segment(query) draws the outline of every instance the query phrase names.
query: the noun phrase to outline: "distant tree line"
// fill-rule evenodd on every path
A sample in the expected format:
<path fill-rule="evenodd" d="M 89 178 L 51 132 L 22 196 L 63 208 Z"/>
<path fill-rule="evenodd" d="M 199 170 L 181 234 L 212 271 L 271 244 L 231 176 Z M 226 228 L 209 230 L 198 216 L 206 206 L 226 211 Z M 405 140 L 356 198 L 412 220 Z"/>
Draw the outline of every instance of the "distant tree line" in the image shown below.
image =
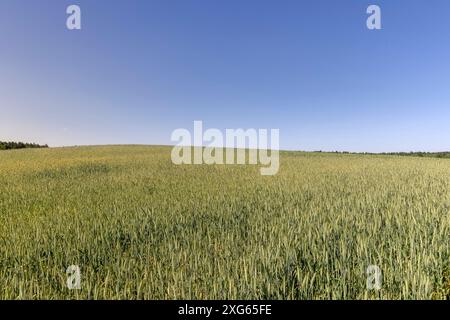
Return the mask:
<path fill-rule="evenodd" d="M 450 152 L 400 152 L 398 153 L 384 153 L 382 154 L 391 155 L 406 156 L 425 157 L 447 158 L 450 158 Z"/>
<path fill-rule="evenodd" d="M 450 158 L 450 152 L 395 152 L 385 153 L 387 152 L 381 153 L 372 153 L 364 152 L 360 153 L 356 152 L 340 151 L 328 152 L 318 150 L 320 151 L 314 151 L 316 152 L 323 153 L 321 152 L 327 153 L 348 154 L 352 154 L 373 155 L 381 155 L 400 156 L 404 156 L 423 157 L 446 158 Z"/>
<path fill-rule="evenodd" d="M 41 145 L 34 143 L 14 142 L 4 142 L 0 141 L 0 150 L 22 149 L 27 148 L 48 148 L 48 145 Z"/>

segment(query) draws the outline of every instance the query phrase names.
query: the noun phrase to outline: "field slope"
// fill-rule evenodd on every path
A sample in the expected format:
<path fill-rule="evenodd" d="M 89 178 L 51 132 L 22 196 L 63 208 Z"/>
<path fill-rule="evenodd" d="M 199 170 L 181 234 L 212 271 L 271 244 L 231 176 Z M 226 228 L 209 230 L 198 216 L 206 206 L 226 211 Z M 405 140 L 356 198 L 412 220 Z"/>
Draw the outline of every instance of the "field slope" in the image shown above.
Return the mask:
<path fill-rule="evenodd" d="M 411 157 L 292 153 L 282 152 L 280 170 L 277 176 L 260 176 L 259 166 L 175 166 L 170 161 L 170 147 L 121 146 L 0 151 L 0 299 L 227 299 L 424 299 L 449 297 L 448 270 L 450 261 L 450 160 Z M 366 270 L 369 265 L 378 265 L 383 274 L 382 290 L 368 292 Z M 81 270 L 81 290 L 69 290 L 66 286 L 66 268 L 77 264 Z"/>

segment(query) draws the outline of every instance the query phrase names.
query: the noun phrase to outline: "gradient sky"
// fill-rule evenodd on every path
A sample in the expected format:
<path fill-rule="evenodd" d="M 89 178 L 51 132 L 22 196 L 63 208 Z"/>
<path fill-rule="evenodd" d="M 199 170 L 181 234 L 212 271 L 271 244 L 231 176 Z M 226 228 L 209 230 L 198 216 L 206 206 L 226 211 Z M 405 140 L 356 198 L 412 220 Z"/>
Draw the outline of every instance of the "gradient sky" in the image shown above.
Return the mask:
<path fill-rule="evenodd" d="M 0 0 L 0 140 L 19 140 L 49 144 L 53 146 L 95 144 L 171 144 L 170 135 L 177 128 L 192 129 L 194 120 L 203 120 L 205 128 L 280 128 L 280 148 L 303 150 L 394 151 L 441 151 L 450 149 L 450 0 L 372 0 L 328 0 L 289 1 L 261 0 L 95 0 L 74 1 L 58 0 Z M 66 7 L 76 3 L 82 8 L 82 31 L 66 30 Z M 383 30 L 371 31 L 366 28 L 366 9 L 371 4 L 381 5 Z"/>

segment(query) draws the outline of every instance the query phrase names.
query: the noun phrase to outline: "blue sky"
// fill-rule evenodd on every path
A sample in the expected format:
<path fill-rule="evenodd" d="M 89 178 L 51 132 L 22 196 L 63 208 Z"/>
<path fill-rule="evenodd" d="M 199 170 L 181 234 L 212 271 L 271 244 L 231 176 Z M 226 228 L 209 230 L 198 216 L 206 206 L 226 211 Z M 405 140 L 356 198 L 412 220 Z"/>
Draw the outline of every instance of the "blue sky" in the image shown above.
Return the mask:
<path fill-rule="evenodd" d="M 117 0 L 113 1 L 19 0 L 0 0 L 0 140 L 26 140 L 56 146 L 94 144 L 169 144 L 172 131 L 178 128 L 193 129 L 193 120 L 202 120 L 206 128 L 279 128 L 281 149 L 370 151 L 374 152 L 419 150 L 432 151 L 450 150 L 450 2 L 446 0 L 383 1 L 343 0 L 276 1 L 262 0 Z M 82 12 L 82 31 L 66 30 L 66 7 L 71 4 L 80 5 Z M 371 4 L 380 5 L 383 30 L 371 31 L 366 28 L 366 9 Z"/>

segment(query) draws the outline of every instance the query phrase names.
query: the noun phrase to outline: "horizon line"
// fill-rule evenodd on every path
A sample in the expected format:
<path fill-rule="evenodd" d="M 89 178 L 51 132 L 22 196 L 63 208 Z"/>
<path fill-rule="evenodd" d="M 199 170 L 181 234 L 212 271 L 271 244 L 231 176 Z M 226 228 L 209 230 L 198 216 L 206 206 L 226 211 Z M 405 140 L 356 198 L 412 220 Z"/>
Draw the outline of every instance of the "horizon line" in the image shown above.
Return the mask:
<path fill-rule="evenodd" d="M 275 151 L 286 152 L 293 152 L 316 153 L 325 153 L 358 154 L 370 154 L 374 155 L 393 154 L 412 154 L 416 153 L 431 154 L 439 154 L 450 153 L 450 150 L 438 151 L 417 151 L 412 150 L 408 151 L 392 151 L 372 152 L 368 151 L 334 150 L 312 150 L 290 149 L 278 149 Z M 84 144 L 66 145 L 52 146 L 48 144 L 43 144 L 51 149 L 66 148 L 87 147 L 130 146 L 137 146 L 160 147 L 177 147 L 175 146 L 184 147 L 198 148 L 200 147 L 205 148 L 209 147 L 214 148 L 230 149 L 229 147 L 217 146 L 203 146 L 185 145 L 185 146 L 166 144 L 153 144 L 131 143 L 125 143 L 127 144 L 120 143 L 116 144 L 114 143 L 108 144 Z M 235 147 L 232 149 L 258 150 L 262 150 L 260 148 Z M 266 149 L 271 151 L 274 149 Z M 16 142 L 14 141 L 7 141 L 10 142 Z M 7 142 L 5 141 L 0 141 L 1 142 Z"/>

